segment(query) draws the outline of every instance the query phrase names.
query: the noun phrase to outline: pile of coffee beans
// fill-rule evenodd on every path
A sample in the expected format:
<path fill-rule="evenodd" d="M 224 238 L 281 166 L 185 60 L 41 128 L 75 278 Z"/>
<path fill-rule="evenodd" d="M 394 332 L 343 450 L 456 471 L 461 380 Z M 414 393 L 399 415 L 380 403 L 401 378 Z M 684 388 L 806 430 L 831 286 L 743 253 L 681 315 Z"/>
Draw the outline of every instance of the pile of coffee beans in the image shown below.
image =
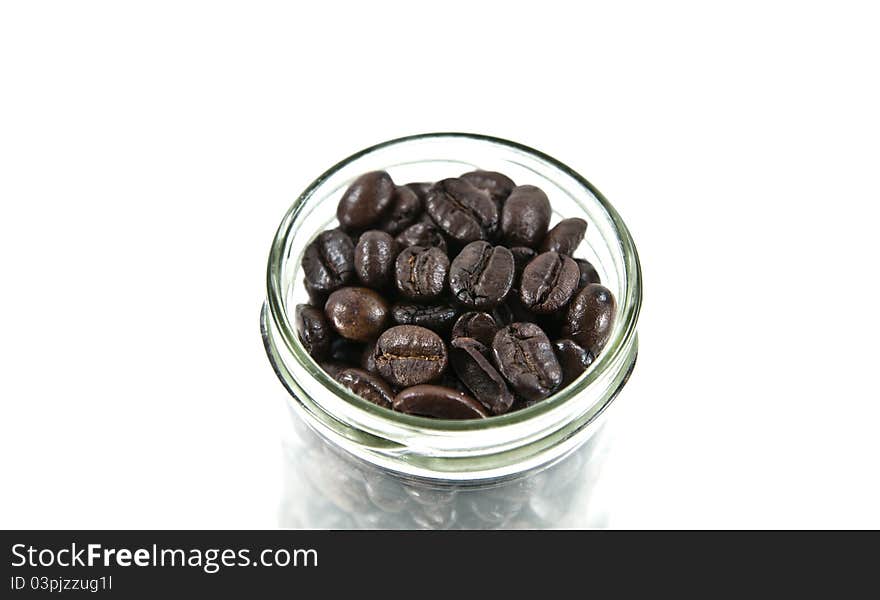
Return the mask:
<path fill-rule="evenodd" d="M 434 183 L 395 184 L 385 171 L 376 171 L 359 176 L 340 199 L 336 214 L 341 227 L 320 233 L 305 249 L 302 266 L 310 302 L 296 306 L 296 327 L 303 346 L 322 368 L 352 392 L 377 405 L 410 414 L 449 419 L 483 418 L 523 408 L 542 400 L 571 383 L 590 365 L 608 340 L 616 312 L 616 301 L 588 260 L 573 257 L 585 234 L 588 223 L 580 218 L 565 218 L 550 229 L 551 205 L 546 193 L 533 185 L 517 185 L 501 172 L 475 171 Z"/>

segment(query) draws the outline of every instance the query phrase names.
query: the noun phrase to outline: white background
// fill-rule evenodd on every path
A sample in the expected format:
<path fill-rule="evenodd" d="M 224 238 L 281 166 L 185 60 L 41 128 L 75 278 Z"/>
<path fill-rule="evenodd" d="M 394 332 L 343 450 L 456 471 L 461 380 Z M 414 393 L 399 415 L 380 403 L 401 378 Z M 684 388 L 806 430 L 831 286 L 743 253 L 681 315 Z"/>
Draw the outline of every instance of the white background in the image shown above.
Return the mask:
<path fill-rule="evenodd" d="M 615 204 L 633 231 L 643 261 L 645 290 L 639 364 L 612 415 L 617 437 L 606 481 L 613 491 L 612 524 L 621 527 L 880 527 L 880 400 L 875 383 L 878 321 L 877 257 L 880 147 L 879 20 L 868 2 L 605 3 L 596 6 L 546 1 L 523 3 L 142 2 L 6 2 L 0 17 L 0 527 L 133 528 L 274 527 L 280 494 L 285 393 L 266 362 L 257 329 L 268 246 L 286 206 L 323 169 L 364 146 L 403 135 L 438 130 L 474 131 L 516 140 L 551 154 L 585 175 Z"/>

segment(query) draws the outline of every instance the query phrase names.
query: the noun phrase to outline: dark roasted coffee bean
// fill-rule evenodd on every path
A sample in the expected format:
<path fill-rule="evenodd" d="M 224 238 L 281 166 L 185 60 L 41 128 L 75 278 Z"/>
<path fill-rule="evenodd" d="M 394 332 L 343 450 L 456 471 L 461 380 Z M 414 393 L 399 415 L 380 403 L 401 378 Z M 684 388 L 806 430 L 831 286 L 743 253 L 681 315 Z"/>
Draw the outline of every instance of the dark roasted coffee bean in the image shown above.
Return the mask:
<path fill-rule="evenodd" d="M 551 209 L 549 201 L 545 193 L 535 186 L 526 185 L 515 188 L 506 200 L 501 216 L 501 229 L 504 241 L 511 246 L 524 246 L 534 248 L 542 241 L 547 232 L 551 216 Z"/>
<path fill-rule="evenodd" d="M 449 283 L 451 291 L 459 302 L 474 308 L 490 308 L 500 303 L 507 295 L 512 285 L 514 273 L 514 263 L 512 254 L 507 248 L 500 246 L 493 247 L 489 242 L 477 241 L 467 245 L 451 263 L 449 273 Z"/>
<path fill-rule="evenodd" d="M 338 229 L 333 229 L 321 233 L 307 246 L 302 259 L 302 267 L 307 284 L 317 293 L 329 293 L 349 283 L 354 278 L 354 245 L 346 233 Z"/>
<path fill-rule="evenodd" d="M 372 289 L 360 287 L 346 287 L 335 291 L 330 295 L 325 306 L 325 315 L 335 330 L 344 338 L 355 341 L 365 342 L 375 338 L 382 332 L 387 319 L 389 308 L 386 300 Z"/>
<path fill-rule="evenodd" d="M 376 342 L 372 341 L 364 345 L 360 357 L 360 365 L 363 370 L 371 374 L 381 376 L 381 375 L 375 362 L 375 348 Z"/>
<path fill-rule="evenodd" d="M 445 252 L 447 251 L 447 243 L 442 233 L 433 222 L 419 222 L 410 226 L 400 233 L 395 239 L 401 248 L 406 248 L 411 246 L 434 247 L 439 248 Z"/>
<path fill-rule="evenodd" d="M 526 266 L 537 254 L 534 249 L 522 246 L 510 247 L 511 253 L 514 259 L 515 269 L 514 281 L 513 286 L 518 289 L 522 273 Z"/>
<path fill-rule="evenodd" d="M 336 376 L 336 380 L 342 385 L 357 395 L 374 404 L 387 408 L 391 408 L 391 404 L 395 395 L 389 385 L 380 378 L 363 370 L 355 368 L 350 368 L 342 371 Z"/>
<path fill-rule="evenodd" d="M 562 332 L 563 336 L 571 339 L 592 353 L 594 357 L 598 355 L 607 342 L 613 325 L 616 312 L 616 301 L 610 290 L 599 284 L 589 284 L 577 293 L 570 305 L 566 314 Z"/>
<path fill-rule="evenodd" d="M 487 313 L 473 311 L 462 314 L 455 323 L 451 336 L 453 339 L 461 337 L 466 337 L 475 339 L 490 349 L 498 327 L 493 317 Z"/>
<path fill-rule="evenodd" d="M 508 389 L 504 380 L 489 359 L 489 349 L 477 340 L 469 337 L 461 337 L 451 340 L 450 361 L 458 377 L 467 387 L 476 399 L 494 414 L 503 414 L 511 408 L 514 398 Z"/>
<path fill-rule="evenodd" d="M 553 252 L 547 252 L 539 255 L 528 263 L 522 274 L 520 285 L 520 298 L 527 309 L 539 314 L 550 314 L 559 311 L 567 305 L 577 288 L 580 272 L 576 263 L 570 257 Z"/>
<path fill-rule="evenodd" d="M 323 310 L 323 307 L 329 294 L 326 292 L 319 291 L 313 287 L 305 277 L 303 283 L 309 299 L 309 304 Z"/>
<path fill-rule="evenodd" d="M 579 218 L 569 218 L 561 221 L 548 232 L 540 248 L 540 252 L 545 252 L 552 251 L 567 255 L 572 256 L 580 244 L 584 237 L 587 227 L 587 222 Z"/>
<path fill-rule="evenodd" d="M 601 283 L 601 279 L 598 273 L 592 264 L 588 261 L 584 259 L 574 259 L 578 266 L 580 273 L 578 288 L 580 288 L 593 283 Z"/>
<path fill-rule="evenodd" d="M 458 315 L 458 310 L 454 305 L 446 303 L 435 304 L 397 303 L 392 308 L 391 312 L 392 320 L 398 325 L 415 325 L 427 328 L 442 334 L 448 332 L 455 322 Z"/>
<path fill-rule="evenodd" d="M 426 301 L 436 297 L 443 291 L 449 267 L 449 260 L 444 251 L 436 247 L 412 246 L 403 250 L 398 256 L 396 262 L 396 282 L 398 290 L 408 298 L 420 301 Z"/>
<path fill-rule="evenodd" d="M 459 178 L 466 181 L 478 189 L 487 193 L 497 204 L 500 209 L 511 192 L 516 187 L 514 182 L 508 177 L 502 173 L 491 171 L 476 170 L 461 175 Z"/>
<path fill-rule="evenodd" d="M 419 385 L 402 390 L 394 399 L 393 404 L 394 410 L 410 414 L 445 419 L 459 419 L 486 418 L 488 414 L 483 406 L 477 401 L 465 393 L 453 389 L 435 385 Z"/>
<path fill-rule="evenodd" d="M 415 192 L 419 199 L 423 201 L 426 197 L 428 192 L 433 185 L 433 182 L 411 182 L 413 183 L 408 183 L 403 186 L 410 189 Z"/>
<path fill-rule="evenodd" d="M 341 227 L 347 231 L 368 229 L 377 222 L 390 207 L 393 201 L 395 186 L 390 176 L 385 171 L 377 171 L 363 174 L 355 180 L 342 196 L 337 207 L 337 217 Z"/>
<path fill-rule="evenodd" d="M 377 366 L 384 379 L 395 386 L 406 387 L 429 382 L 438 379 L 446 369 L 448 361 L 447 351 L 443 340 L 434 332 L 423 327 L 408 325 L 390 327 L 377 339 L 375 360 Z"/>
<path fill-rule="evenodd" d="M 398 186 L 395 191 L 393 201 L 391 206 L 375 227 L 392 235 L 396 235 L 417 221 L 422 214 L 423 202 L 415 190 L 408 186 Z"/>
<path fill-rule="evenodd" d="M 353 367 L 358 365 L 363 351 L 363 344 L 340 337 L 335 337 L 331 343 L 330 358 L 333 362 L 345 365 L 348 367 Z"/>
<path fill-rule="evenodd" d="M 559 386 L 562 380 L 561 368 L 549 340 L 540 327 L 532 323 L 514 323 L 502 329 L 496 334 L 493 344 L 493 351 L 496 365 L 515 393 L 527 401 L 536 401 L 547 397 Z"/>
<path fill-rule="evenodd" d="M 583 348 L 570 339 L 560 339 L 553 343 L 556 355 L 562 369 L 563 376 L 562 387 L 567 386 L 580 376 L 593 361 L 593 356 L 589 351 Z"/>
<path fill-rule="evenodd" d="M 392 282 L 393 278 L 395 261 L 397 254 L 397 244 L 390 234 L 383 231 L 372 230 L 362 234 L 355 248 L 354 257 L 354 264 L 356 273 L 361 282 L 366 286 L 378 289 L 386 287 Z"/>
<path fill-rule="evenodd" d="M 330 326 L 320 308 L 304 304 L 300 304 L 296 306 L 295 315 L 296 327 L 299 338 L 309 355 L 316 359 L 322 359 L 329 354 L 334 335 Z"/>
<path fill-rule="evenodd" d="M 445 179 L 435 184 L 429 192 L 425 200 L 425 209 L 435 223 L 449 236 L 460 244 L 466 244 L 476 240 L 486 240 L 496 232 L 499 218 L 497 206 L 488 196 L 467 182 L 459 179 Z"/>

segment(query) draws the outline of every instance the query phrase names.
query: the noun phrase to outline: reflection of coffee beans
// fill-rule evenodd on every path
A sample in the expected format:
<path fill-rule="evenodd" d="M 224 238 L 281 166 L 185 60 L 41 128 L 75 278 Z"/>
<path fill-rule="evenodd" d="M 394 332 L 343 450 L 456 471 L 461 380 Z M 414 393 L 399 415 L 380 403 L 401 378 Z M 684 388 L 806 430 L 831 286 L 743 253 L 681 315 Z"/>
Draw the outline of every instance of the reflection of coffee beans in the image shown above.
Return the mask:
<path fill-rule="evenodd" d="M 597 453 L 595 436 L 575 451 L 548 468 L 540 467 L 509 479 L 459 484 L 416 478 L 405 478 L 359 459 L 331 446 L 307 427 L 299 427 L 295 444 L 287 449 L 286 488 L 281 525 L 287 527 L 367 528 L 372 529 L 470 529 L 574 527 L 578 528 L 603 524 L 594 520 L 602 506 L 594 506 L 591 495 L 601 461 L 601 453 Z"/>

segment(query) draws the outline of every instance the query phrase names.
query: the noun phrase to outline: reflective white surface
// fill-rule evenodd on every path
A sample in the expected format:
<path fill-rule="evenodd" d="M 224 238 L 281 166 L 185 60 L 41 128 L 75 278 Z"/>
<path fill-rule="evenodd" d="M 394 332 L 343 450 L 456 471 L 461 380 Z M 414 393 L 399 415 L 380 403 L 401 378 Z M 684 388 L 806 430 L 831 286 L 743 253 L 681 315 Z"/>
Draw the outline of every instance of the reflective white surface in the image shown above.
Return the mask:
<path fill-rule="evenodd" d="M 0 387 L 0 527 L 106 528 L 276 527 L 284 488 L 283 430 L 288 421 L 285 392 L 268 366 L 257 326 L 269 243 L 280 218 L 300 190 L 329 165 L 358 149 L 391 137 L 433 130 L 476 131 L 522 141 L 568 163 L 612 199 L 637 239 L 646 280 L 638 365 L 607 424 L 616 432 L 601 480 L 609 485 L 610 524 L 625 527 L 880 527 L 880 411 L 875 374 L 880 313 L 875 309 L 880 138 L 877 9 L 870 3 L 569 3 L 450 2 L 426 19 L 414 3 L 150 3 L 0 3 Z M 425 43 L 454 30 L 456 43 Z M 394 35 L 375 36 L 370 21 Z"/>

